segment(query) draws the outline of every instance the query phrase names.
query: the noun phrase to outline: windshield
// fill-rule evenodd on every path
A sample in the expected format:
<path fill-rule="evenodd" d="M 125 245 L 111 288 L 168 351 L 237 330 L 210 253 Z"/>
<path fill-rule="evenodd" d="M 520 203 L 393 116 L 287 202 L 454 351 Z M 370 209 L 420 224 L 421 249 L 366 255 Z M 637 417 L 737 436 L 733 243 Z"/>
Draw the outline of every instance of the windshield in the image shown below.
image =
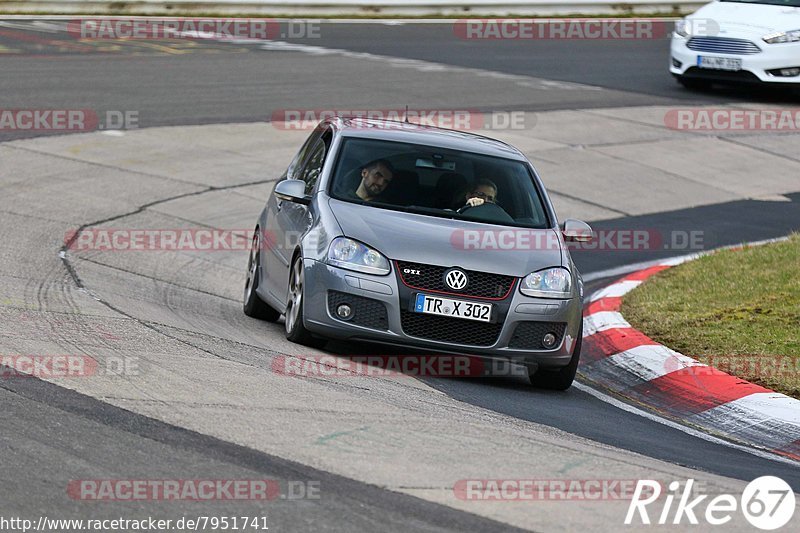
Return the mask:
<path fill-rule="evenodd" d="M 800 0 L 720 0 L 726 2 L 742 3 L 759 4 L 772 5 L 792 7 L 800 7 Z"/>
<path fill-rule="evenodd" d="M 332 197 L 349 202 L 361 203 L 378 208 L 397 210 L 444 218 L 460 219 L 493 224 L 534 228 L 548 228 L 549 224 L 541 198 L 527 164 L 517 161 L 466 152 L 413 144 L 369 139 L 350 138 L 345 141 L 340 153 L 329 191 Z"/>

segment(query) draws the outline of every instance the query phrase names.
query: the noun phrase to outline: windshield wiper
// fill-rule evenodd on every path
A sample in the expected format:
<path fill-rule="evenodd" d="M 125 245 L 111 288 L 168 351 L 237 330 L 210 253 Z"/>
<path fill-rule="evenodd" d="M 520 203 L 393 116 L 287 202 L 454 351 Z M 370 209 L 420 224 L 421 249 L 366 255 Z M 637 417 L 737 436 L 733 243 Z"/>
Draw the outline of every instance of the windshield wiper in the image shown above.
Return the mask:
<path fill-rule="evenodd" d="M 457 212 L 435 208 L 430 208 L 422 206 L 400 206 L 393 204 L 387 204 L 379 202 L 364 202 L 363 205 L 370 205 L 409 213 L 436 216 L 453 219 L 461 218 Z"/>

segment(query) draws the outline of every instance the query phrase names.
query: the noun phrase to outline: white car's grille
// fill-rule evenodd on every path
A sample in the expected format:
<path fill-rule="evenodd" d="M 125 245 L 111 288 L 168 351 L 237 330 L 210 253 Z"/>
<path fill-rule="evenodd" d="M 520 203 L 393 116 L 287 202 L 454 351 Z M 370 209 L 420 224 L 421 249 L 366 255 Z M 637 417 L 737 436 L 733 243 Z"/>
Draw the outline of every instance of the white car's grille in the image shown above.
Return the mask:
<path fill-rule="evenodd" d="M 754 43 L 748 40 L 716 37 L 691 37 L 687 43 L 687 47 L 692 50 L 699 51 L 716 53 L 746 55 L 761 53 L 761 49 Z"/>

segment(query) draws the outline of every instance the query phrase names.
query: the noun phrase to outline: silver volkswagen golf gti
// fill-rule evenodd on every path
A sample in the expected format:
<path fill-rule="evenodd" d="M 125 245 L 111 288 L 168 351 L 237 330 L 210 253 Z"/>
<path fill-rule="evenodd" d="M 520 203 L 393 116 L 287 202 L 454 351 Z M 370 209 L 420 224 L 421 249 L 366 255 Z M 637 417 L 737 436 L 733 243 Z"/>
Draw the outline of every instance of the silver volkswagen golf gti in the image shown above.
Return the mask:
<path fill-rule="evenodd" d="M 502 142 L 473 134 L 400 122 L 333 117 L 315 128 L 275 187 L 259 217 L 254 234 L 244 294 L 244 312 L 249 316 L 275 322 L 284 314 L 287 339 L 310 346 L 326 339 L 362 340 L 420 349 L 436 353 L 477 355 L 484 360 L 509 361 L 526 366 L 532 383 L 542 388 L 567 389 L 575 377 L 581 347 L 583 282 L 567 250 L 566 241 L 587 241 L 592 231 L 583 221 L 567 220 L 561 228 L 536 170 L 521 152 Z"/>

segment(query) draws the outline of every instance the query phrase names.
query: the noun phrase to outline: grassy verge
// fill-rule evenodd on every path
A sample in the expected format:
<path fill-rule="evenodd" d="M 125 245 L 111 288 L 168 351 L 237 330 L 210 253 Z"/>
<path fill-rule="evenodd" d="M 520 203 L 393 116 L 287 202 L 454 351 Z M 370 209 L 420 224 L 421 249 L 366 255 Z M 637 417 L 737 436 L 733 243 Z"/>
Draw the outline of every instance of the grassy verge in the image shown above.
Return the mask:
<path fill-rule="evenodd" d="M 661 272 L 624 297 L 621 311 L 629 323 L 655 340 L 677 351 L 747 380 L 800 399 L 800 234 L 793 234 L 788 241 L 738 250 L 721 251 Z"/>

